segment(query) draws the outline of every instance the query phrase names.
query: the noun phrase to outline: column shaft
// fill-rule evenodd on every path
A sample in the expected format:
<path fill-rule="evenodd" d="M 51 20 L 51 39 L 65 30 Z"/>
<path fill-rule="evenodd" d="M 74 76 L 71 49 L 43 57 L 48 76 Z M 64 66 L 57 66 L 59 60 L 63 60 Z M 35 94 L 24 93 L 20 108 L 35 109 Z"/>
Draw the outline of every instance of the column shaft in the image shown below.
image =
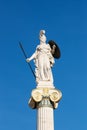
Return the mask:
<path fill-rule="evenodd" d="M 54 125 L 53 112 L 53 108 L 49 107 L 41 107 L 37 109 L 37 130 L 54 130 Z"/>

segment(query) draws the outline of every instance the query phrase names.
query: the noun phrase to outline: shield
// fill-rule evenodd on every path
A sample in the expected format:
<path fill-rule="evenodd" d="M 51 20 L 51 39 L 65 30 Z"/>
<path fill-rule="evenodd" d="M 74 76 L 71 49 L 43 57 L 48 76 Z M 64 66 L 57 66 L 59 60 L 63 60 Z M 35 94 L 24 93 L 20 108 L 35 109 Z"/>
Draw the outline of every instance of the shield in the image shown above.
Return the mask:
<path fill-rule="evenodd" d="M 59 59 L 61 55 L 60 50 L 57 44 L 52 40 L 51 39 L 48 43 L 50 46 L 52 51 L 51 51 L 54 58 L 55 58 Z"/>

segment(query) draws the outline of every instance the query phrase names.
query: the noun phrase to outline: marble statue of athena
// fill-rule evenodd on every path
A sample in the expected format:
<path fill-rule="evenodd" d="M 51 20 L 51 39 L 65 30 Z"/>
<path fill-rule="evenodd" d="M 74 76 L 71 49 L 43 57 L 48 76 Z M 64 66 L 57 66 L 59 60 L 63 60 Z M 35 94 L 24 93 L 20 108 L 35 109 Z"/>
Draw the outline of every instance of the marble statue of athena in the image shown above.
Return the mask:
<path fill-rule="evenodd" d="M 41 30 L 39 35 L 40 43 L 36 48 L 36 50 L 31 57 L 26 59 L 27 62 L 29 62 L 33 59 L 34 59 L 36 68 L 35 67 L 36 82 L 39 83 L 41 81 L 51 81 L 49 82 L 53 83 L 53 78 L 51 68 L 54 64 L 54 58 L 52 54 L 52 51 L 54 51 L 55 47 L 54 45 L 54 49 L 51 49 L 50 45 L 46 43 L 46 41 L 45 30 Z"/>
<path fill-rule="evenodd" d="M 51 40 L 47 43 L 49 43 L 48 45 L 46 42 L 45 30 L 41 30 L 39 34 L 40 43 L 36 48 L 36 50 L 31 57 L 26 59 L 27 62 L 29 62 L 33 59 L 34 59 L 36 68 L 35 67 L 35 71 L 36 81 L 38 85 L 40 82 L 45 82 L 49 81 L 52 85 L 53 83 L 53 77 L 51 68 L 53 67 L 54 63 L 55 63 L 54 58 L 60 58 L 60 52 L 59 48 L 55 42 Z"/>

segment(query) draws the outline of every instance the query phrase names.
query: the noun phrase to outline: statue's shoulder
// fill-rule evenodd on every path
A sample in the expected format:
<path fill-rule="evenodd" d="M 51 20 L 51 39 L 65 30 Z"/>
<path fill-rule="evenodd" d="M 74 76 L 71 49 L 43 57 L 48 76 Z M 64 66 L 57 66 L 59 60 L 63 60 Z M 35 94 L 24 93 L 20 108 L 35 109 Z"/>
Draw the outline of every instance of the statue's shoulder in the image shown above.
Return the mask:
<path fill-rule="evenodd" d="M 46 44 L 47 48 L 51 50 L 51 48 L 49 44 L 48 43 Z"/>
<path fill-rule="evenodd" d="M 51 48 L 49 44 L 47 43 L 46 45 L 50 48 Z"/>
<path fill-rule="evenodd" d="M 37 45 L 36 49 L 40 48 L 40 45 Z"/>

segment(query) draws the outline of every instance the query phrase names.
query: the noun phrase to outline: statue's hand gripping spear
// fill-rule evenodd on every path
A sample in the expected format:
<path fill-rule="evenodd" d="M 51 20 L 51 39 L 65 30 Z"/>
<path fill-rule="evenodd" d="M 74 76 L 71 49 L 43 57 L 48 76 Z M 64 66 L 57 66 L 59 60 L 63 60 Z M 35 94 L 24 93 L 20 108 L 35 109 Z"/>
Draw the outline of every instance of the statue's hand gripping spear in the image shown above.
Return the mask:
<path fill-rule="evenodd" d="M 26 59 L 27 59 L 27 56 L 25 52 L 21 42 L 19 42 L 20 47 Z M 29 67 L 30 68 L 32 73 L 35 78 L 36 78 L 35 74 L 29 62 L 27 62 Z"/>

